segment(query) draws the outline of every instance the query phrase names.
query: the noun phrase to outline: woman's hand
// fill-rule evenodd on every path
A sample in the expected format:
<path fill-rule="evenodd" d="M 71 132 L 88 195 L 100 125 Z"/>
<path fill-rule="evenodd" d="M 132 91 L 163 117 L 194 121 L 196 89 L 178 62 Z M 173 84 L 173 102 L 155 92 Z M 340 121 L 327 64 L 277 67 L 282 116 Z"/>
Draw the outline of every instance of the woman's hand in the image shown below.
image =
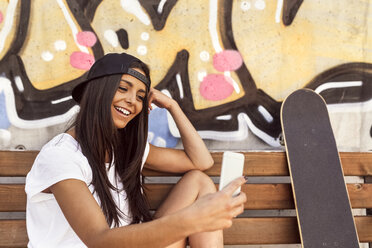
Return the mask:
<path fill-rule="evenodd" d="M 178 149 L 159 148 L 152 145 L 146 161 L 146 167 L 155 170 L 173 172 L 184 172 L 195 169 L 205 170 L 211 167 L 214 162 L 207 148 L 199 135 L 176 101 L 156 89 L 151 88 L 148 96 L 149 110 L 153 109 L 150 104 L 154 103 L 158 107 L 167 109 L 174 121 L 177 127 L 183 144 L 184 150 Z"/>
<path fill-rule="evenodd" d="M 148 95 L 148 100 L 149 110 L 152 110 L 152 103 L 161 108 L 165 108 L 168 110 L 170 110 L 171 106 L 176 103 L 173 99 L 167 96 L 161 92 L 153 88 L 151 88 Z"/>
<path fill-rule="evenodd" d="M 241 192 L 238 196 L 234 197 L 232 196 L 236 189 L 245 183 L 246 181 L 243 176 L 233 181 L 222 190 L 213 194 L 206 195 L 197 200 L 194 204 L 184 210 L 189 212 L 185 215 L 188 215 L 192 225 L 196 226 L 197 232 L 213 231 L 227 228 L 231 227 L 233 218 L 240 214 L 244 211 L 244 204 L 247 200 L 244 192 Z"/>

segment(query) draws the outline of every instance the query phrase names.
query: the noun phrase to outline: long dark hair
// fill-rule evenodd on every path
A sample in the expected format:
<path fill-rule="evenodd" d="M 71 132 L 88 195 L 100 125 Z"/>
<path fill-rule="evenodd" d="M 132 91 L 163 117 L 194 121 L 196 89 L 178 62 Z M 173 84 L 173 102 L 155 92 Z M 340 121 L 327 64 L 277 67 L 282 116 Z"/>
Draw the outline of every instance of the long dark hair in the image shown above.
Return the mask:
<path fill-rule="evenodd" d="M 87 158 L 92 170 L 93 177 L 91 182 L 100 200 L 100 204 L 109 226 L 119 226 L 119 217 L 131 218 L 131 223 L 145 222 L 152 219 L 149 209 L 148 203 L 144 194 L 143 184 L 144 178 L 141 174 L 142 159 L 147 141 L 148 125 L 148 106 L 147 93 L 144 97 L 142 111 L 134 118 L 122 129 L 117 129 L 114 125 L 111 113 L 111 104 L 116 91 L 118 88 L 122 74 L 117 74 L 95 79 L 88 83 L 84 91 L 80 104 L 80 111 L 77 116 L 75 122 L 75 128 L 76 138 L 79 143 L 83 153 Z M 120 178 L 127 196 L 131 216 L 124 216 L 124 213 L 116 206 L 109 189 L 119 190 L 111 184 L 107 176 L 105 161 L 108 154 L 110 164 L 114 163 L 116 175 Z M 138 61 L 131 64 L 130 67 L 141 69 L 145 74 L 148 79 L 150 79 L 149 70 L 146 64 Z"/>

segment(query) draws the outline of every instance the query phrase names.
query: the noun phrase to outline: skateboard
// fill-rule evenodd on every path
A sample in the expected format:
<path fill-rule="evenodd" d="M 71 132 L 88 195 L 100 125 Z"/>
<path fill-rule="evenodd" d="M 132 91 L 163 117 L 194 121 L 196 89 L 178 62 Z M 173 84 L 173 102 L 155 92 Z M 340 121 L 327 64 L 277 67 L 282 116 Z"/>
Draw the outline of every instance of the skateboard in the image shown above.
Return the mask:
<path fill-rule="evenodd" d="M 358 248 L 359 244 L 352 211 L 341 164 L 325 101 L 320 95 L 309 89 L 300 89 L 289 95 L 284 101 L 281 108 L 281 122 L 292 187 L 293 192 L 302 247 L 309 248 L 335 247 L 340 248 Z"/>

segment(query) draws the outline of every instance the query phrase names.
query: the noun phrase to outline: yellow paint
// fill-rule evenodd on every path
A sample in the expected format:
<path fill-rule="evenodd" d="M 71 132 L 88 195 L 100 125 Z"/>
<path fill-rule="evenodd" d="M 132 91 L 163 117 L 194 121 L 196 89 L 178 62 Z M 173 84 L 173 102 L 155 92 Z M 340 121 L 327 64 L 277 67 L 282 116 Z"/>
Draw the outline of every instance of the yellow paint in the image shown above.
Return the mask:
<path fill-rule="evenodd" d="M 72 32 L 61 10 L 56 1 L 42 0 L 33 0 L 32 3 L 27 39 L 22 48 L 20 55 L 25 66 L 27 75 L 34 87 L 40 90 L 50 89 L 57 86 L 77 78 L 84 74 L 85 70 L 75 69 L 70 64 L 70 55 L 76 51 L 80 51 L 74 41 Z M 67 46 L 65 51 L 56 51 L 54 45 L 56 40 L 64 40 Z M 48 62 L 43 60 L 41 56 L 44 51 L 48 51 L 52 53 L 55 58 Z M 78 25 L 78 31 L 82 31 Z M 65 6 L 69 5 L 64 1 Z M 74 18 L 70 11 L 70 16 Z M 91 55 L 91 50 L 88 49 Z"/>
<path fill-rule="evenodd" d="M 275 23 L 275 14 L 277 1 L 266 1 L 266 7 L 264 11 L 257 10 L 253 7 L 247 11 L 243 11 L 238 3 L 233 6 L 233 23 L 234 37 L 239 51 L 243 54 L 244 60 L 258 87 L 262 89 L 276 100 L 282 100 L 289 92 L 304 86 L 316 76 L 328 69 L 341 64 L 351 62 L 372 62 L 371 50 L 372 46 L 372 38 L 368 30 L 372 23 L 370 5 L 369 1 L 353 1 L 341 0 L 339 1 L 304 1 L 292 25 L 286 28 L 282 23 Z"/>
<path fill-rule="evenodd" d="M 228 98 L 222 101 L 210 101 L 203 98 L 199 91 L 200 82 L 197 76 L 199 71 L 204 70 L 209 74 L 215 73 L 222 74 L 214 69 L 212 63 L 212 58 L 215 53 L 212 43 L 208 27 L 209 17 L 209 1 L 206 0 L 200 1 L 195 5 L 195 1 L 187 0 L 177 2 L 169 16 L 165 27 L 160 32 L 153 29 L 152 24 L 148 26 L 143 24 L 137 17 L 125 11 L 120 5 L 120 1 L 106 0 L 98 6 L 92 25 L 96 31 L 106 52 L 119 52 L 124 50 L 119 47 L 114 49 L 104 38 L 104 32 L 108 29 L 116 30 L 123 28 L 128 32 L 129 40 L 129 49 L 125 51 L 140 58 L 150 66 L 153 86 L 157 85 L 164 77 L 173 63 L 178 52 L 184 49 L 188 51 L 190 55 L 188 64 L 190 85 L 195 108 L 201 109 L 219 105 L 238 99 L 244 95 L 242 88 L 239 94 L 234 93 Z M 144 44 L 147 48 L 147 54 L 143 56 L 137 53 L 137 47 Z M 210 56 L 209 61 L 205 62 L 200 59 L 200 52 L 207 51 Z M 148 32 L 150 37 L 148 41 L 143 41 L 140 36 L 142 32 Z M 233 79 L 240 85 L 239 81 L 233 72 Z"/>
<path fill-rule="evenodd" d="M 362 0 L 356 1 L 341 0 L 336 2 L 332 1 L 304 1 L 292 25 L 288 27 L 274 21 L 277 8 L 277 1 L 265 1 L 265 10 L 256 9 L 253 1 L 250 9 L 245 11 L 241 9 L 241 1 L 233 1 L 232 25 L 235 42 L 258 88 L 262 89 L 275 99 L 280 101 L 290 92 L 305 85 L 317 75 L 330 68 L 348 62 L 370 62 L 372 58 L 372 37 L 368 30 L 372 23 L 372 12 L 369 1 Z M 92 26 L 96 32 L 105 52 L 123 52 L 122 47 L 112 47 L 104 37 L 104 32 L 109 29 L 116 31 L 122 28 L 128 32 L 130 48 L 126 51 L 140 58 L 150 65 L 153 85 L 157 85 L 164 77 L 173 63 L 178 52 L 184 49 L 188 51 L 190 55 L 188 64 L 190 85 L 195 108 L 202 109 L 223 104 L 244 97 L 241 83 L 233 72 L 232 77 L 238 84 L 241 90 L 239 94 L 235 93 L 223 101 L 210 101 L 203 98 L 199 91 L 200 83 L 197 72 L 206 71 L 208 75 L 213 73 L 222 74 L 213 68 L 212 59 L 215 52 L 211 39 L 209 27 L 209 0 L 198 1 L 184 0 L 178 1 L 172 10 L 163 31 L 155 31 L 151 25 L 145 25 L 135 16 L 125 11 L 117 0 L 105 0 L 98 6 Z M 71 31 L 56 1 L 33 0 L 27 39 L 20 54 L 26 68 L 26 72 L 36 89 L 49 89 L 81 76 L 85 71 L 72 68 L 69 61 L 70 53 L 79 50 L 73 39 Z M 56 40 L 64 40 L 67 44 L 67 50 L 56 52 L 53 45 Z M 41 59 L 41 53 L 48 50 L 55 56 L 50 63 Z M 199 54 L 205 50 L 210 56 L 209 61 L 202 61 Z M 146 46 L 147 52 L 144 56 L 137 53 L 138 46 Z M 149 33 L 149 40 L 145 41 L 140 38 L 143 32 Z M 6 9 L 7 1 L 1 1 L 0 10 Z M 8 47 L 14 34 L 14 30 L 7 41 Z"/>
<path fill-rule="evenodd" d="M 0 59 L 2 59 L 9 49 L 14 41 L 17 28 L 19 21 L 19 16 L 20 2 L 19 0 L 13 19 L 13 24 L 10 31 L 5 40 L 4 46 L 2 51 L 0 51 Z M 0 1 L 0 10 L 3 15 L 3 20 L 0 24 L 0 32 L 4 30 L 5 19 L 8 13 L 7 12 L 7 8 L 9 4 L 9 0 L 4 0 Z"/>

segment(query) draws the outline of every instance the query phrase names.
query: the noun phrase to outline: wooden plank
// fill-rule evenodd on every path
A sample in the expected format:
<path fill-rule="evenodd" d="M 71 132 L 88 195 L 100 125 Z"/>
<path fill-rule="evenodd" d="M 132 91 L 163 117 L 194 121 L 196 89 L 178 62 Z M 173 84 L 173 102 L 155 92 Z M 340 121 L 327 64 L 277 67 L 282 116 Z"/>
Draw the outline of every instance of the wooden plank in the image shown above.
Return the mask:
<path fill-rule="evenodd" d="M 289 174 L 285 152 L 269 151 L 271 152 L 244 152 L 245 156 L 245 160 L 244 175 L 249 176 L 289 176 Z M 372 152 L 341 152 L 340 156 L 345 176 L 367 176 L 372 175 Z M 212 156 L 215 162 L 213 167 L 205 172 L 210 176 L 220 176 L 222 157 L 223 152 L 211 152 Z M 173 174 L 153 171 L 144 169 L 145 176 L 169 176 Z"/>
<path fill-rule="evenodd" d="M 232 227 L 224 230 L 224 244 L 229 245 L 267 244 L 287 244 L 300 243 L 296 217 L 271 217 L 269 218 L 240 218 L 234 219 Z M 5 248 L 26 247 L 28 240 L 26 230 L 25 220 L 0 220 L 0 248 Z M 372 242 L 372 216 L 357 216 L 355 220 L 358 232 L 360 242 Z"/>
<path fill-rule="evenodd" d="M 288 176 L 289 174 L 285 154 L 284 152 L 245 152 L 245 158 L 244 175 L 251 176 Z M 212 156 L 214 160 L 214 166 L 205 172 L 210 176 L 220 176 L 221 165 L 222 159 L 222 152 L 211 152 Z M 144 176 L 168 176 L 173 174 L 168 173 L 160 172 L 144 169 Z M 172 175 L 177 175 L 176 173 Z"/>
<path fill-rule="evenodd" d="M 239 218 L 235 219 L 231 228 L 224 230 L 224 244 L 229 245 L 263 244 L 291 244 L 300 243 L 297 221 L 295 217 L 272 217 L 268 218 Z"/>
<path fill-rule="evenodd" d="M 242 190 L 247 194 L 248 198 L 244 208 L 248 210 L 269 209 L 294 209 L 294 202 L 291 188 L 289 184 L 247 184 L 242 187 Z M 10 212 L 25 211 L 26 203 L 26 196 L 24 190 L 24 185 L 0 185 L 0 212 Z M 372 208 L 372 184 L 348 184 L 347 186 L 353 208 Z M 173 185 L 171 184 L 147 184 L 147 188 L 146 192 L 152 209 L 156 209 L 165 198 Z"/>
<path fill-rule="evenodd" d="M 341 163 L 343 166 L 343 171 L 345 176 L 371 176 L 372 174 L 372 152 L 341 152 L 339 153 L 340 155 Z"/>
<path fill-rule="evenodd" d="M 285 153 L 283 152 L 245 152 L 245 158 L 244 175 L 251 176 L 278 176 L 289 175 Z M 211 176 L 220 176 L 222 158 L 223 152 L 213 153 L 213 158 L 215 162 L 213 167 L 206 172 Z"/>
<path fill-rule="evenodd" d="M 38 151 L 0 151 L 0 176 L 25 176 L 31 168 L 32 165 L 38 153 Z"/>
<path fill-rule="evenodd" d="M 357 230 L 360 243 L 361 242 L 372 242 L 372 216 L 356 216 L 358 217 L 354 217 Z"/>
<path fill-rule="evenodd" d="M 288 184 L 246 184 L 248 185 L 243 185 L 242 189 L 247 195 L 248 200 L 245 204 L 245 210 L 270 209 L 294 209 L 294 203 L 290 185 Z M 145 190 L 149 200 L 151 209 L 157 209 L 164 200 L 173 186 L 170 184 L 147 184 L 147 190 Z"/>
<path fill-rule="evenodd" d="M 242 191 L 246 193 L 247 197 L 247 201 L 245 205 L 245 210 L 257 210 L 290 209 L 294 209 L 294 203 L 292 191 L 290 184 L 247 184 L 242 186 Z M 372 208 L 372 184 L 348 184 L 347 186 L 352 208 Z M 156 209 L 165 198 L 171 189 L 172 185 L 170 184 L 148 184 L 146 192 L 152 209 Z"/>
<path fill-rule="evenodd" d="M 26 224 L 25 220 L 0 220 L 0 248 L 11 248 L 26 247 L 28 242 L 28 238 L 26 228 Z"/>
<path fill-rule="evenodd" d="M 280 151 L 271 151 L 269 152 L 244 152 L 246 160 L 244 174 L 248 176 L 289 176 L 285 153 Z M 0 151 L 0 176 L 25 176 L 30 169 L 38 151 Z M 372 176 L 372 152 L 341 152 L 340 155 L 345 175 L 350 176 Z M 214 166 L 206 172 L 211 176 L 219 176 L 222 158 L 222 152 L 211 152 L 212 156 L 215 162 L 215 166 Z M 145 169 L 143 173 L 147 176 L 163 176 L 176 175 L 157 172 Z"/>
<path fill-rule="evenodd" d="M 263 244 L 287 244 L 300 243 L 300 240 L 298 230 L 297 221 L 295 217 L 273 217 L 269 218 L 236 218 L 232 227 L 224 231 L 224 243 L 228 245 Z M 360 242 L 372 242 L 372 216 L 357 216 L 355 220 L 356 225 Z"/>
<path fill-rule="evenodd" d="M 26 209 L 26 194 L 24 190 L 24 185 L 8 184 L 3 184 L 5 185 L 0 185 L 0 212 L 18 212 L 25 211 Z"/>

